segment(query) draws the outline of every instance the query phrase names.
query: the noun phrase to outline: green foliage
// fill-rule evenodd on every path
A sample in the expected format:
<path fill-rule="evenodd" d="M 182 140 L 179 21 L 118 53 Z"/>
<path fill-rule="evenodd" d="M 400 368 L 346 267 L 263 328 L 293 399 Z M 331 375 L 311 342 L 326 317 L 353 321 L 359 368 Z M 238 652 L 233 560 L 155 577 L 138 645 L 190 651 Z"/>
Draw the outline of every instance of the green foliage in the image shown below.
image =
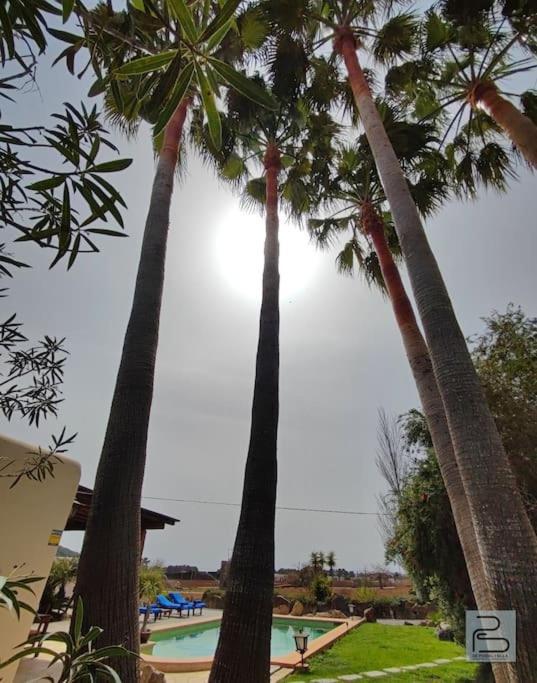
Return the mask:
<path fill-rule="evenodd" d="M 139 576 L 139 598 L 142 603 L 147 606 L 151 605 L 156 599 L 157 595 L 165 591 L 166 583 L 166 576 L 164 567 L 157 564 L 150 565 L 144 564 L 140 567 Z M 141 629 L 142 632 L 146 630 L 150 614 L 148 608 L 144 613 L 143 624 L 142 622 Z"/>
<path fill-rule="evenodd" d="M 224 598 L 225 596 L 225 590 L 217 588 L 209 588 L 203 592 L 202 599 L 206 601 L 206 598 L 215 597 Z"/>
<path fill-rule="evenodd" d="M 329 578 L 323 574 L 316 574 L 313 579 L 310 585 L 310 590 L 312 594 L 317 602 L 324 602 L 330 597 L 331 593 L 331 582 Z"/>
<path fill-rule="evenodd" d="M 276 104 L 271 96 L 256 83 L 221 59 L 229 43 L 228 37 L 243 28 L 249 31 L 247 40 L 251 46 L 257 42 L 259 30 L 252 12 L 237 22 L 235 15 L 240 0 L 226 0 L 221 3 L 188 3 L 183 0 L 163 0 L 157 3 L 139 3 L 120 12 L 103 11 L 102 5 L 89 12 L 75 5 L 75 10 L 83 19 L 82 26 L 84 35 L 61 54 L 63 58 L 72 60 L 81 47 L 87 47 L 92 53 L 91 62 L 98 77 L 93 92 L 105 89 L 109 93 L 108 105 L 116 119 L 128 124 L 142 118 L 156 124 L 154 131 L 155 139 L 163 131 L 180 102 L 185 98 L 198 97 L 206 119 L 212 144 L 218 149 L 222 144 L 220 116 L 217 107 L 221 87 L 235 89 L 261 107 L 275 108 Z M 65 37 L 65 42 L 72 43 L 72 38 Z"/>
<path fill-rule="evenodd" d="M 118 192 L 101 175 L 122 170 L 131 163 L 128 159 L 103 160 L 103 151 L 116 149 L 108 140 L 96 108 L 88 109 L 83 104 L 78 108 L 66 102 L 63 112 L 53 114 L 57 125 L 18 125 L 4 119 L 0 129 L 0 228 L 13 228 L 22 234 L 18 241 L 31 241 L 56 252 L 52 266 L 66 255 L 69 269 L 79 253 L 99 251 L 93 241 L 98 234 L 122 234 L 112 230 L 97 229 L 91 225 L 97 220 L 105 222 L 111 217 L 122 227 L 122 217 L 118 207 L 125 206 Z M 42 53 L 47 46 L 46 31 L 55 31 L 47 25 L 51 18 L 60 14 L 59 6 L 46 0 L 12 0 L 0 8 L 0 59 L 3 67 L 11 67 L 12 74 L 0 80 L 0 97 L 14 102 L 15 91 L 24 92 L 26 79 L 37 80 L 37 52 Z M 11 257 L 3 246 L 0 250 L 0 276 L 11 276 L 12 269 L 27 265 Z M 40 162 L 44 149 L 49 151 L 47 165 Z M 62 31 L 63 38 L 72 40 Z"/>
<path fill-rule="evenodd" d="M 417 38 L 417 24 L 416 20 L 412 14 L 405 13 L 397 15 L 387 20 L 379 29 L 375 38 L 372 50 L 373 54 L 378 61 L 385 63 L 391 63 L 397 59 L 411 54 Z"/>
<path fill-rule="evenodd" d="M 484 319 L 485 331 L 471 339 L 473 359 L 490 408 L 501 436 L 533 527 L 537 530 L 537 319 L 526 316 L 520 307 L 510 304 L 504 313 L 494 312 Z"/>
<path fill-rule="evenodd" d="M 7 124 L 0 132 L 0 182 L 4 190 L 0 211 L 0 219 L 4 226 L 11 227 L 22 233 L 17 242 L 31 241 L 56 251 L 51 267 L 68 255 L 67 267 L 71 268 L 79 253 L 94 253 L 99 251 L 94 241 L 96 235 L 123 236 L 121 232 L 92 225 L 97 221 L 106 222 L 110 216 L 123 228 L 123 220 L 118 206 L 126 207 L 118 191 L 102 175 L 124 170 L 132 161 L 125 158 L 103 162 L 99 157 L 100 151 L 107 148 L 118 151 L 106 138 L 106 132 L 102 127 L 96 107 L 89 110 L 82 104 L 80 110 L 66 103 L 64 113 L 53 115 L 60 122 L 53 128 L 25 129 L 22 133 Z M 35 145 L 50 149 L 58 158 L 61 168 L 44 168 L 22 157 L 23 149 Z M 81 209 L 75 205 L 74 197 L 82 200 Z"/>
<path fill-rule="evenodd" d="M 31 584 L 42 580 L 40 577 L 28 576 L 21 573 L 21 567 L 17 567 L 7 576 L 0 576 L 0 608 L 12 611 L 19 620 L 21 611 L 27 611 L 35 614 L 35 610 L 26 602 L 20 597 L 23 592 L 34 594 Z"/>
<path fill-rule="evenodd" d="M 453 191 L 460 196 L 474 196 L 478 184 L 505 191 L 507 181 L 513 176 L 517 158 L 505 137 L 508 132 L 495 125 L 486 113 L 479 107 L 478 86 L 492 85 L 501 91 L 505 82 L 508 97 L 518 97 L 512 90 L 513 76 L 533 70 L 537 65 L 520 50 L 523 29 L 526 33 L 523 39 L 528 40 L 528 27 L 517 26 L 482 8 L 467 13 L 465 8 L 475 4 L 455 2 L 440 3 L 435 9 L 426 12 L 421 23 L 420 50 L 415 58 L 402 65 L 396 65 L 387 73 L 386 86 L 388 93 L 403 105 L 414 109 L 414 116 L 419 120 L 436 119 L 443 129 L 442 141 L 453 179 Z M 519 97 L 523 108 L 528 102 L 528 97 L 520 92 Z"/>
<path fill-rule="evenodd" d="M 45 0 L 10 0 L 9 3 L 2 3 L 0 10 L 0 61 L 3 68 L 8 61 L 16 61 L 23 70 L 28 71 L 34 66 L 36 57 L 35 52 L 43 53 L 47 45 L 46 30 L 48 16 L 59 13 L 58 9 L 51 3 Z"/>
<path fill-rule="evenodd" d="M 29 452 L 27 457 L 22 466 L 17 469 L 13 470 L 11 466 L 15 463 L 7 457 L 0 457 L 0 478 L 12 479 L 11 488 L 15 487 L 23 478 L 36 482 L 42 482 L 49 476 L 54 477 L 54 470 L 55 466 L 62 463 L 61 456 L 67 449 L 66 447 L 74 441 L 76 434 L 70 436 L 66 436 L 66 428 L 64 427 L 59 436 L 52 436 L 52 442 L 47 449 L 38 448 L 36 452 Z"/>
<path fill-rule="evenodd" d="M 523 113 L 530 118 L 537 126 L 537 91 L 533 90 L 529 90 L 524 92 L 521 96 L 521 102 L 523 109 Z"/>
<path fill-rule="evenodd" d="M 411 470 L 397 499 L 396 525 L 386 548 L 387 558 L 401 561 L 412 578 L 419 596 L 434 600 L 454 628 L 457 640 L 462 640 L 464 635 L 464 610 L 473 608 L 475 604 L 449 502 L 424 417 L 418 410 L 412 410 L 404 416 L 402 422 L 408 456 L 414 459 Z M 472 356 L 484 390 L 521 490 L 526 508 L 535 529 L 537 522 L 537 320 L 526 317 L 521 309 L 510 304 L 505 313 L 495 313 L 484 319 L 485 331 L 471 339 Z"/>
<path fill-rule="evenodd" d="M 50 666 L 58 662 L 61 666 L 61 672 L 58 679 L 54 679 L 59 683 L 80 683 L 97 680 L 121 683 L 120 678 L 109 662 L 120 657 L 129 657 L 137 656 L 128 651 L 122 646 L 111 646 L 98 649 L 95 644 L 102 632 L 101 628 L 94 626 L 90 628 L 86 634 L 82 634 L 83 608 L 82 600 L 79 598 L 74 612 L 72 633 L 60 632 L 41 634 L 28 638 L 21 646 L 21 650 L 5 661 L 0 664 L 0 670 L 21 659 L 28 656 L 28 646 L 32 647 L 32 652 L 37 655 L 45 655 L 51 657 Z M 47 646 L 49 642 L 62 644 L 62 650 L 59 652 Z"/>
<path fill-rule="evenodd" d="M 366 586 L 360 586 L 354 591 L 353 598 L 356 602 L 363 603 L 368 603 L 373 602 L 376 596 L 376 591 Z"/>
<path fill-rule="evenodd" d="M 166 577 L 164 567 L 156 564 L 148 566 L 141 566 L 139 574 L 139 597 L 142 602 L 150 604 L 154 602 L 158 594 L 164 592 L 166 585 Z"/>
<path fill-rule="evenodd" d="M 35 346 L 26 347 L 27 338 L 21 331 L 22 324 L 16 321 L 16 316 L 12 315 L 0 324 L 0 359 L 4 368 L 3 377 L 0 381 L 0 410 L 9 421 L 15 414 L 28 420 L 29 424 L 39 426 L 40 419 L 51 414 L 56 416 L 62 382 L 66 352 L 63 346 L 64 341 L 46 336 Z"/>
<path fill-rule="evenodd" d="M 61 617 L 66 611 L 71 599 L 67 597 L 66 591 L 67 585 L 75 580 L 78 563 L 78 558 L 62 558 L 54 561 L 42 594 L 38 611 L 40 613 Z"/>
<path fill-rule="evenodd" d="M 338 145 L 331 158 L 320 190 L 311 189 L 310 194 L 316 198 L 310 211 L 315 217 L 308 220 L 308 228 L 312 239 L 318 247 L 325 248 L 337 245 L 344 233 L 349 233 L 336 259 L 336 268 L 343 274 L 353 275 L 356 271 L 363 276 L 368 285 L 377 287 L 384 293 L 385 286 L 377 256 L 363 220 L 363 209 L 372 209 L 383 223 L 388 244 L 396 261 L 400 255 L 400 250 L 383 189 L 366 139 L 361 135 L 353 145 Z M 431 214 L 449 194 L 445 177 L 445 160 L 434 150 L 438 140 L 434 124 L 409 122 L 395 106 L 384 100 L 377 100 L 377 106 L 389 138 L 406 174 L 412 194 L 418 208 L 423 215 Z"/>
<path fill-rule="evenodd" d="M 403 488 L 397 503 L 396 523 L 392 538 L 387 543 L 386 560 L 400 560 L 412 579 L 419 597 L 423 599 L 435 599 L 449 616 L 460 615 L 461 606 L 465 604 L 467 609 L 476 608 L 448 498 L 434 452 L 429 450 L 424 458 L 417 461 Z M 451 620 L 458 641 L 462 641 L 464 634 L 464 622 Z"/>

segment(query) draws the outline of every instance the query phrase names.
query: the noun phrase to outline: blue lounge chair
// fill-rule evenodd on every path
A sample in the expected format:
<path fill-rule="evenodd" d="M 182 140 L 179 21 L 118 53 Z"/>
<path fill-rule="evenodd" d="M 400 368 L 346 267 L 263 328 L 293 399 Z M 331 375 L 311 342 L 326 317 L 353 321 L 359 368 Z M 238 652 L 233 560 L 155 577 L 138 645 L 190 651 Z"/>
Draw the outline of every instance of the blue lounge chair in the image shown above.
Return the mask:
<path fill-rule="evenodd" d="M 155 622 L 162 614 L 162 609 L 155 604 L 151 604 L 153 605 L 145 606 L 140 606 L 139 609 L 139 613 L 140 615 L 144 614 L 149 610 L 154 617 Z"/>
<path fill-rule="evenodd" d="M 177 592 L 171 592 L 169 594 L 172 601 L 177 604 L 183 604 L 188 602 L 182 595 L 181 593 Z M 199 600 L 194 600 L 188 603 L 192 605 L 193 616 L 195 614 L 195 610 L 199 608 L 199 613 L 201 616 L 203 608 L 207 606 L 203 601 Z"/>
<path fill-rule="evenodd" d="M 171 601 L 162 594 L 157 595 L 157 606 L 165 610 L 174 610 L 178 611 L 180 616 L 182 616 L 182 611 L 187 609 L 187 616 L 189 616 L 190 611 L 194 607 L 193 603 L 184 602 L 179 604 Z"/>

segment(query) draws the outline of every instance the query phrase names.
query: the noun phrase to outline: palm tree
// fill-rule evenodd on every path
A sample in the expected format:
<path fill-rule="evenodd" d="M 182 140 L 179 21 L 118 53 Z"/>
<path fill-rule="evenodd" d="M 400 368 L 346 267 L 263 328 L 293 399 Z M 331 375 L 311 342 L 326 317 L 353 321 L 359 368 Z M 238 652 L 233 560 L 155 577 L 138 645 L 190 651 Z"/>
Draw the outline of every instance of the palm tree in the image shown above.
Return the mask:
<path fill-rule="evenodd" d="M 458 131 L 466 113 L 468 118 L 465 128 L 467 138 L 474 134 L 486 144 L 485 138 L 492 131 L 500 131 L 509 138 L 530 165 L 537 168 L 537 129 L 534 105 L 536 97 L 532 91 L 514 93 L 507 90 L 513 76 L 531 71 L 537 67 L 533 59 L 520 51 L 528 49 L 522 27 L 515 28 L 504 16 L 500 21 L 482 15 L 462 25 L 430 10 L 422 23 L 422 52 L 417 60 L 392 68 L 386 77 L 393 91 L 411 98 L 418 106 L 417 117 L 436 116 L 442 113 L 449 118 L 444 137 L 452 131 Z M 519 99 L 525 111 L 521 111 L 506 96 Z"/>
<path fill-rule="evenodd" d="M 98 76 L 98 87 L 109 87 L 108 106 L 126 127 L 132 129 L 141 116 L 153 123 L 158 151 L 158 160 L 144 234 L 132 307 L 126 333 L 105 437 L 96 477 L 92 504 L 80 559 L 76 593 L 84 599 L 86 624 L 98 624 L 104 629 L 103 644 L 124 643 L 130 651 L 139 652 L 138 605 L 138 579 L 141 550 L 140 507 L 157 348 L 171 198 L 184 126 L 193 98 L 199 96 L 213 144 L 218 147 L 221 142 L 221 128 L 214 92 L 219 83 L 236 88 L 258 102 L 272 106 L 272 100 L 253 83 L 214 56 L 224 36 L 231 28 L 237 0 L 229 0 L 214 14 L 201 8 L 195 13 L 181 0 L 165 0 L 146 13 L 145 6 L 111 15 L 107 7 L 99 5 L 89 20 L 85 13 L 83 24 Z M 124 680 L 133 681 L 138 679 L 138 659 L 118 661 L 118 672 Z M 102 30 L 110 24 L 114 26 L 114 36 Z"/>
<path fill-rule="evenodd" d="M 324 573 L 324 568 L 326 564 L 327 564 L 325 555 L 323 551 L 319 551 L 318 554 L 318 563 L 319 569 L 321 573 Z"/>
<path fill-rule="evenodd" d="M 332 245 L 342 231 L 351 230 L 351 237 L 337 258 L 338 269 L 344 273 L 352 273 L 355 262 L 370 284 L 375 284 L 389 297 L 431 434 L 457 526 L 467 564 L 474 566 L 479 576 L 477 587 L 483 600 L 487 599 L 485 578 L 467 499 L 457 465 L 447 421 L 433 370 L 428 348 L 417 323 L 413 308 L 402 281 L 396 261 L 400 252 L 390 215 L 385 206 L 386 199 L 366 142 L 362 141 L 356 147 L 342 147 L 335 161 L 334 178 L 320 201 L 338 209 L 329 218 L 309 220 L 311 238 L 322 248 Z M 395 112 L 385 105 L 380 105 L 380 111 L 394 148 L 405 167 L 413 197 L 424 214 L 430 213 L 446 195 L 447 189 L 442 180 L 442 168 L 435 179 L 431 166 L 438 158 L 432 146 L 436 141 L 433 128 L 420 124 L 412 124 L 396 117 Z M 427 178 L 423 174 L 423 168 L 428 170 Z"/>
<path fill-rule="evenodd" d="M 326 558 L 326 563 L 329 569 L 329 573 L 331 577 L 332 577 L 334 573 L 334 569 L 336 565 L 336 559 L 334 551 L 331 551 L 327 553 Z"/>
<path fill-rule="evenodd" d="M 507 608 L 516 610 L 519 636 L 516 663 L 493 665 L 500 677 L 505 669 L 520 681 L 531 680 L 537 670 L 537 633 L 533 626 L 537 617 L 537 540 L 526 513 L 494 421 L 487 405 L 447 291 L 428 241 L 402 169 L 385 130 L 356 52 L 372 37 L 374 57 L 388 61 L 411 52 L 415 25 L 410 15 L 400 15 L 389 20 L 378 31 L 371 28 L 374 12 L 385 8 L 385 3 L 364 3 L 359 0 L 326 0 L 307 3 L 303 15 L 312 18 L 323 32 L 320 42 L 325 43 L 332 38 L 335 51 L 342 58 L 358 110 L 393 217 L 429 349 L 435 375 L 447 418 L 458 465 L 469 504 L 485 575 L 491 598 L 478 604 L 480 608 Z M 479 588 L 480 573 L 474 565 L 469 570 L 475 595 L 484 595 Z"/>
<path fill-rule="evenodd" d="M 140 630 L 141 633 L 146 632 L 149 619 L 151 613 L 148 607 L 156 600 L 157 596 L 165 590 L 166 584 L 166 577 L 164 568 L 158 565 L 151 565 L 148 563 L 142 563 L 139 574 L 139 599 L 146 608 Z"/>
<path fill-rule="evenodd" d="M 286 79 L 286 87 L 280 91 L 278 78 L 272 79 L 273 93 L 282 95 L 277 111 L 260 110 L 240 95 L 229 93 L 227 100 L 227 114 L 223 119 L 223 144 L 221 150 L 215 150 L 205 128 L 200 125 L 196 141 L 216 163 L 222 175 L 242 188 L 247 201 L 264 207 L 266 232 L 262 296 L 249 447 L 246 464 L 240 517 L 232 555 L 219 640 L 210 676 L 211 683 L 265 682 L 270 679 L 270 650 L 274 580 L 274 533 L 277 475 L 277 443 L 279 388 L 279 204 L 285 201 L 292 213 L 297 214 L 308 209 L 304 178 L 317 173 L 311 161 L 321 149 L 326 150 L 336 130 L 330 119 L 308 114 L 300 97 L 302 83 L 291 76 Z M 263 177 L 254 177 L 259 164 L 263 169 Z M 279 74 L 283 77 L 284 65 L 278 63 Z"/>

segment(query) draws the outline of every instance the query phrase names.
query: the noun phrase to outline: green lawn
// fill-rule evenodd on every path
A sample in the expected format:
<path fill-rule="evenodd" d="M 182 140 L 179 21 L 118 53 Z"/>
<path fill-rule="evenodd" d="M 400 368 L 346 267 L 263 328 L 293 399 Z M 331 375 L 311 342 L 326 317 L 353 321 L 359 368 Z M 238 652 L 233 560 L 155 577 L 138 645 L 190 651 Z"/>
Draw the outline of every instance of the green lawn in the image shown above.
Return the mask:
<path fill-rule="evenodd" d="M 344 637 L 328 650 L 308 660 L 310 667 L 309 673 L 296 673 L 285 681 L 306 681 L 316 678 L 333 678 L 348 674 L 358 674 L 362 672 L 434 661 L 440 658 L 450 659 L 454 657 L 464 655 L 464 649 L 453 643 L 439 641 L 432 628 L 416 626 L 389 626 L 378 624 L 364 624 Z M 443 681 L 455 683 L 473 681 L 476 669 L 475 665 L 460 660 L 451 664 L 429 669 L 415 670 L 402 674 L 391 675 L 378 680 L 391 683 L 422 681 Z"/>

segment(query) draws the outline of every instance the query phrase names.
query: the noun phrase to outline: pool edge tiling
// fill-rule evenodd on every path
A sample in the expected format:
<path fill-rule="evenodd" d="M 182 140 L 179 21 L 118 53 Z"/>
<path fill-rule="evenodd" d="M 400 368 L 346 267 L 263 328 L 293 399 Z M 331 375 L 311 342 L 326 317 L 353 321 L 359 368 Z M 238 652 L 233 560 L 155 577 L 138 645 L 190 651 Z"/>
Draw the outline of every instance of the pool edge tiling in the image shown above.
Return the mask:
<path fill-rule="evenodd" d="M 278 620 L 293 622 L 304 622 L 331 623 L 336 626 L 326 633 L 314 639 L 304 656 L 305 660 L 330 646 L 345 634 L 364 623 L 365 619 L 329 619 L 318 617 L 306 617 L 278 616 Z M 184 658 L 166 658 L 142 653 L 142 659 L 163 673 L 177 673 L 210 670 L 214 657 Z M 286 655 L 271 657 L 271 665 L 293 669 L 301 662 L 301 656 L 294 651 Z M 198 625 L 205 625 L 213 623 L 219 623 L 221 619 L 209 618 L 198 622 Z M 174 631 L 180 628 L 189 628 L 186 623 L 184 627 L 176 626 L 166 629 L 159 630 L 159 634 Z"/>

